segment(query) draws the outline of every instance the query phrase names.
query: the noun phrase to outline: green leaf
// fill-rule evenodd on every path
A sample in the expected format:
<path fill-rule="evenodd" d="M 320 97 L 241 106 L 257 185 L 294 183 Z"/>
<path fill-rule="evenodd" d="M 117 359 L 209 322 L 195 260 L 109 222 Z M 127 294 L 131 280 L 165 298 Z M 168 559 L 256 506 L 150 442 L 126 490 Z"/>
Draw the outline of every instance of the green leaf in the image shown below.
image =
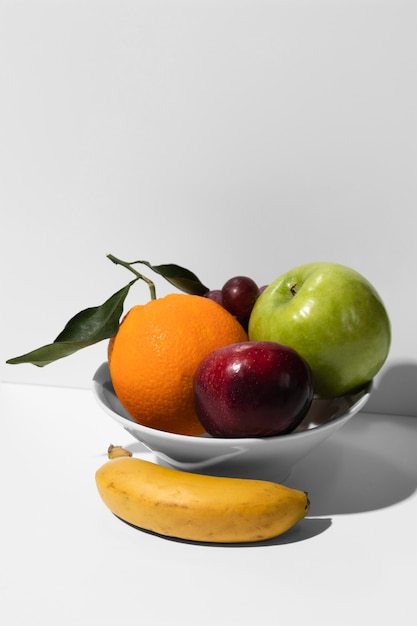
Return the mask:
<path fill-rule="evenodd" d="M 77 342 L 60 342 L 48 344 L 23 355 L 7 360 L 6 363 L 11 364 L 32 364 L 41 367 L 45 366 L 59 359 L 66 357 L 91 344 L 84 342 Z"/>
<path fill-rule="evenodd" d="M 195 274 L 187 269 L 175 264 L 152 265 L 146 261 L 142 260 L 137 262 L 145 265 L 165 278 L 169 282 L 179 289 L 188 294 L 201 296 L 208 292 L 209 288 L 202 283 Z"/>
<path fill-rule="evenodd" d="M 115 335 L 118 329 L 125 299 L 131 287 L 138 279 L 134 279 L 130 283 L 114 294 L 100 306 L 83 310 L 71 318 L 54 342 L 41 347 L 23 355 L 8 360 L 7 364 L 17 364 L 30 363 L 40 367 L 47 365 L 59 359 L 70 355 L 79 350 Z"/>

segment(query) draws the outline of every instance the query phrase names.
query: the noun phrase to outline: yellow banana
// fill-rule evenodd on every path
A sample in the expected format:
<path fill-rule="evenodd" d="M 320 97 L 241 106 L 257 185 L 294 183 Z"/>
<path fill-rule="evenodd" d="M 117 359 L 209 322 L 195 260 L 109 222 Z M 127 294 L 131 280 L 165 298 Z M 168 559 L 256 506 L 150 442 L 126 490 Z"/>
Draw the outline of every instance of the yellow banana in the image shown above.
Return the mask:
<path fill-rule="evenodd" d="M 115 446 L 111 444 L 108 449 L 107 453 L 109 459 L 112 459 L 120 457 L 127 457 L 125 456 L 131 457 L 133 453 L 129 451 L 121 446 Z"/>
<path fill-rule="evenodd" d="M 107 462 L 96 471 L 96 482 L 99 493 L 106 506 L 118 517 L 131 524 L 165 536 L 203 542 L 229 543 L 261 541 L 282 534 L 307 515 L 309 504 L 307 493 L 264 480 L 217 477 L 189 473 L 160 466 L 154 463 L 132 457 L 119 457 Z"/>

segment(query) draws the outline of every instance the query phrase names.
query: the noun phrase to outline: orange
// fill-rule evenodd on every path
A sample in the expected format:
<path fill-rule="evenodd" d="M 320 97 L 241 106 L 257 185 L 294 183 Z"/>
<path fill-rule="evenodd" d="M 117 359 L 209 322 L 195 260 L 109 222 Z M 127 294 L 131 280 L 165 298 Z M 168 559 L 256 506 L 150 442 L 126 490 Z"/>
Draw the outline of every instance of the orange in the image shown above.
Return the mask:
<path fill-rule="evenodd" d="M 182 294 L 170 294 L 164 297 L 131 308 L 121 323 L 117 333 L 109 344 L 109 365 L 111 378 L 116 395 L 135 421 L 143 425 L 168 432 L 190 435 L 198 435 L 205 432 L 194 411 L 193 382 L 198 365 L 207 354 L 227 344 L 248 340 L 247 334 L 237 320 L 220 305 L 205 297 Z"/>

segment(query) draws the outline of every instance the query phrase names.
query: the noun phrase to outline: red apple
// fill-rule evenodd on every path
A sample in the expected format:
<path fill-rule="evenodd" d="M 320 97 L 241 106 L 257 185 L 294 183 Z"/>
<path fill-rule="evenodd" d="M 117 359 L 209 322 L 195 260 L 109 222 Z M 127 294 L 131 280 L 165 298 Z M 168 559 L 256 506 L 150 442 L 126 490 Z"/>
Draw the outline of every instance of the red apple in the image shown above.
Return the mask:
<path fill-rule="evenodd" d="M 306 362 L 296 351 L 279 343 L 268 341 L 248 341 L 229 345 L 211 352 L 200 364 L 195 375 L 194 386 L 195 409 L 198 417 L 208 433 L 215 437 L 263 437 L 280 435 L 293 431 L 301 422 L 310 408 L 313 397 L 313 388 L 311 372 Z"/>

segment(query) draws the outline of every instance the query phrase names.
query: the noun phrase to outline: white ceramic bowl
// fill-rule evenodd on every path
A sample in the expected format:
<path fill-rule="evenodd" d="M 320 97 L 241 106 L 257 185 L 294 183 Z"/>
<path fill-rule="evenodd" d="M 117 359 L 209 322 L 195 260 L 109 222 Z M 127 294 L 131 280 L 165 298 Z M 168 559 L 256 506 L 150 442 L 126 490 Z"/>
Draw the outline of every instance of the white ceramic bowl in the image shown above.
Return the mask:
<path fill-rule="evenodd" d="M 96 372 L 93 379 L 93 394 L 104 411 L 155 455 L 161 464 L 186 471 L 217 475 L 261 478 L 281 481 L 289 475 L 293 466 L 303 458 L 314 448 L 336 432 L 364 407 L 370 396 L 372 383 L 355 395 L 339 397 L 331 400 L 314 400 L 310 411 L 300 426 L 293 433 L 280 436 L 261 438 L 214 438 L 208 435 L 196 436 L 188 436 L 169 433 L 140 425 L 132 419 L 116 397 L 110 378 L 108 364 L 104 362 Z"/>

